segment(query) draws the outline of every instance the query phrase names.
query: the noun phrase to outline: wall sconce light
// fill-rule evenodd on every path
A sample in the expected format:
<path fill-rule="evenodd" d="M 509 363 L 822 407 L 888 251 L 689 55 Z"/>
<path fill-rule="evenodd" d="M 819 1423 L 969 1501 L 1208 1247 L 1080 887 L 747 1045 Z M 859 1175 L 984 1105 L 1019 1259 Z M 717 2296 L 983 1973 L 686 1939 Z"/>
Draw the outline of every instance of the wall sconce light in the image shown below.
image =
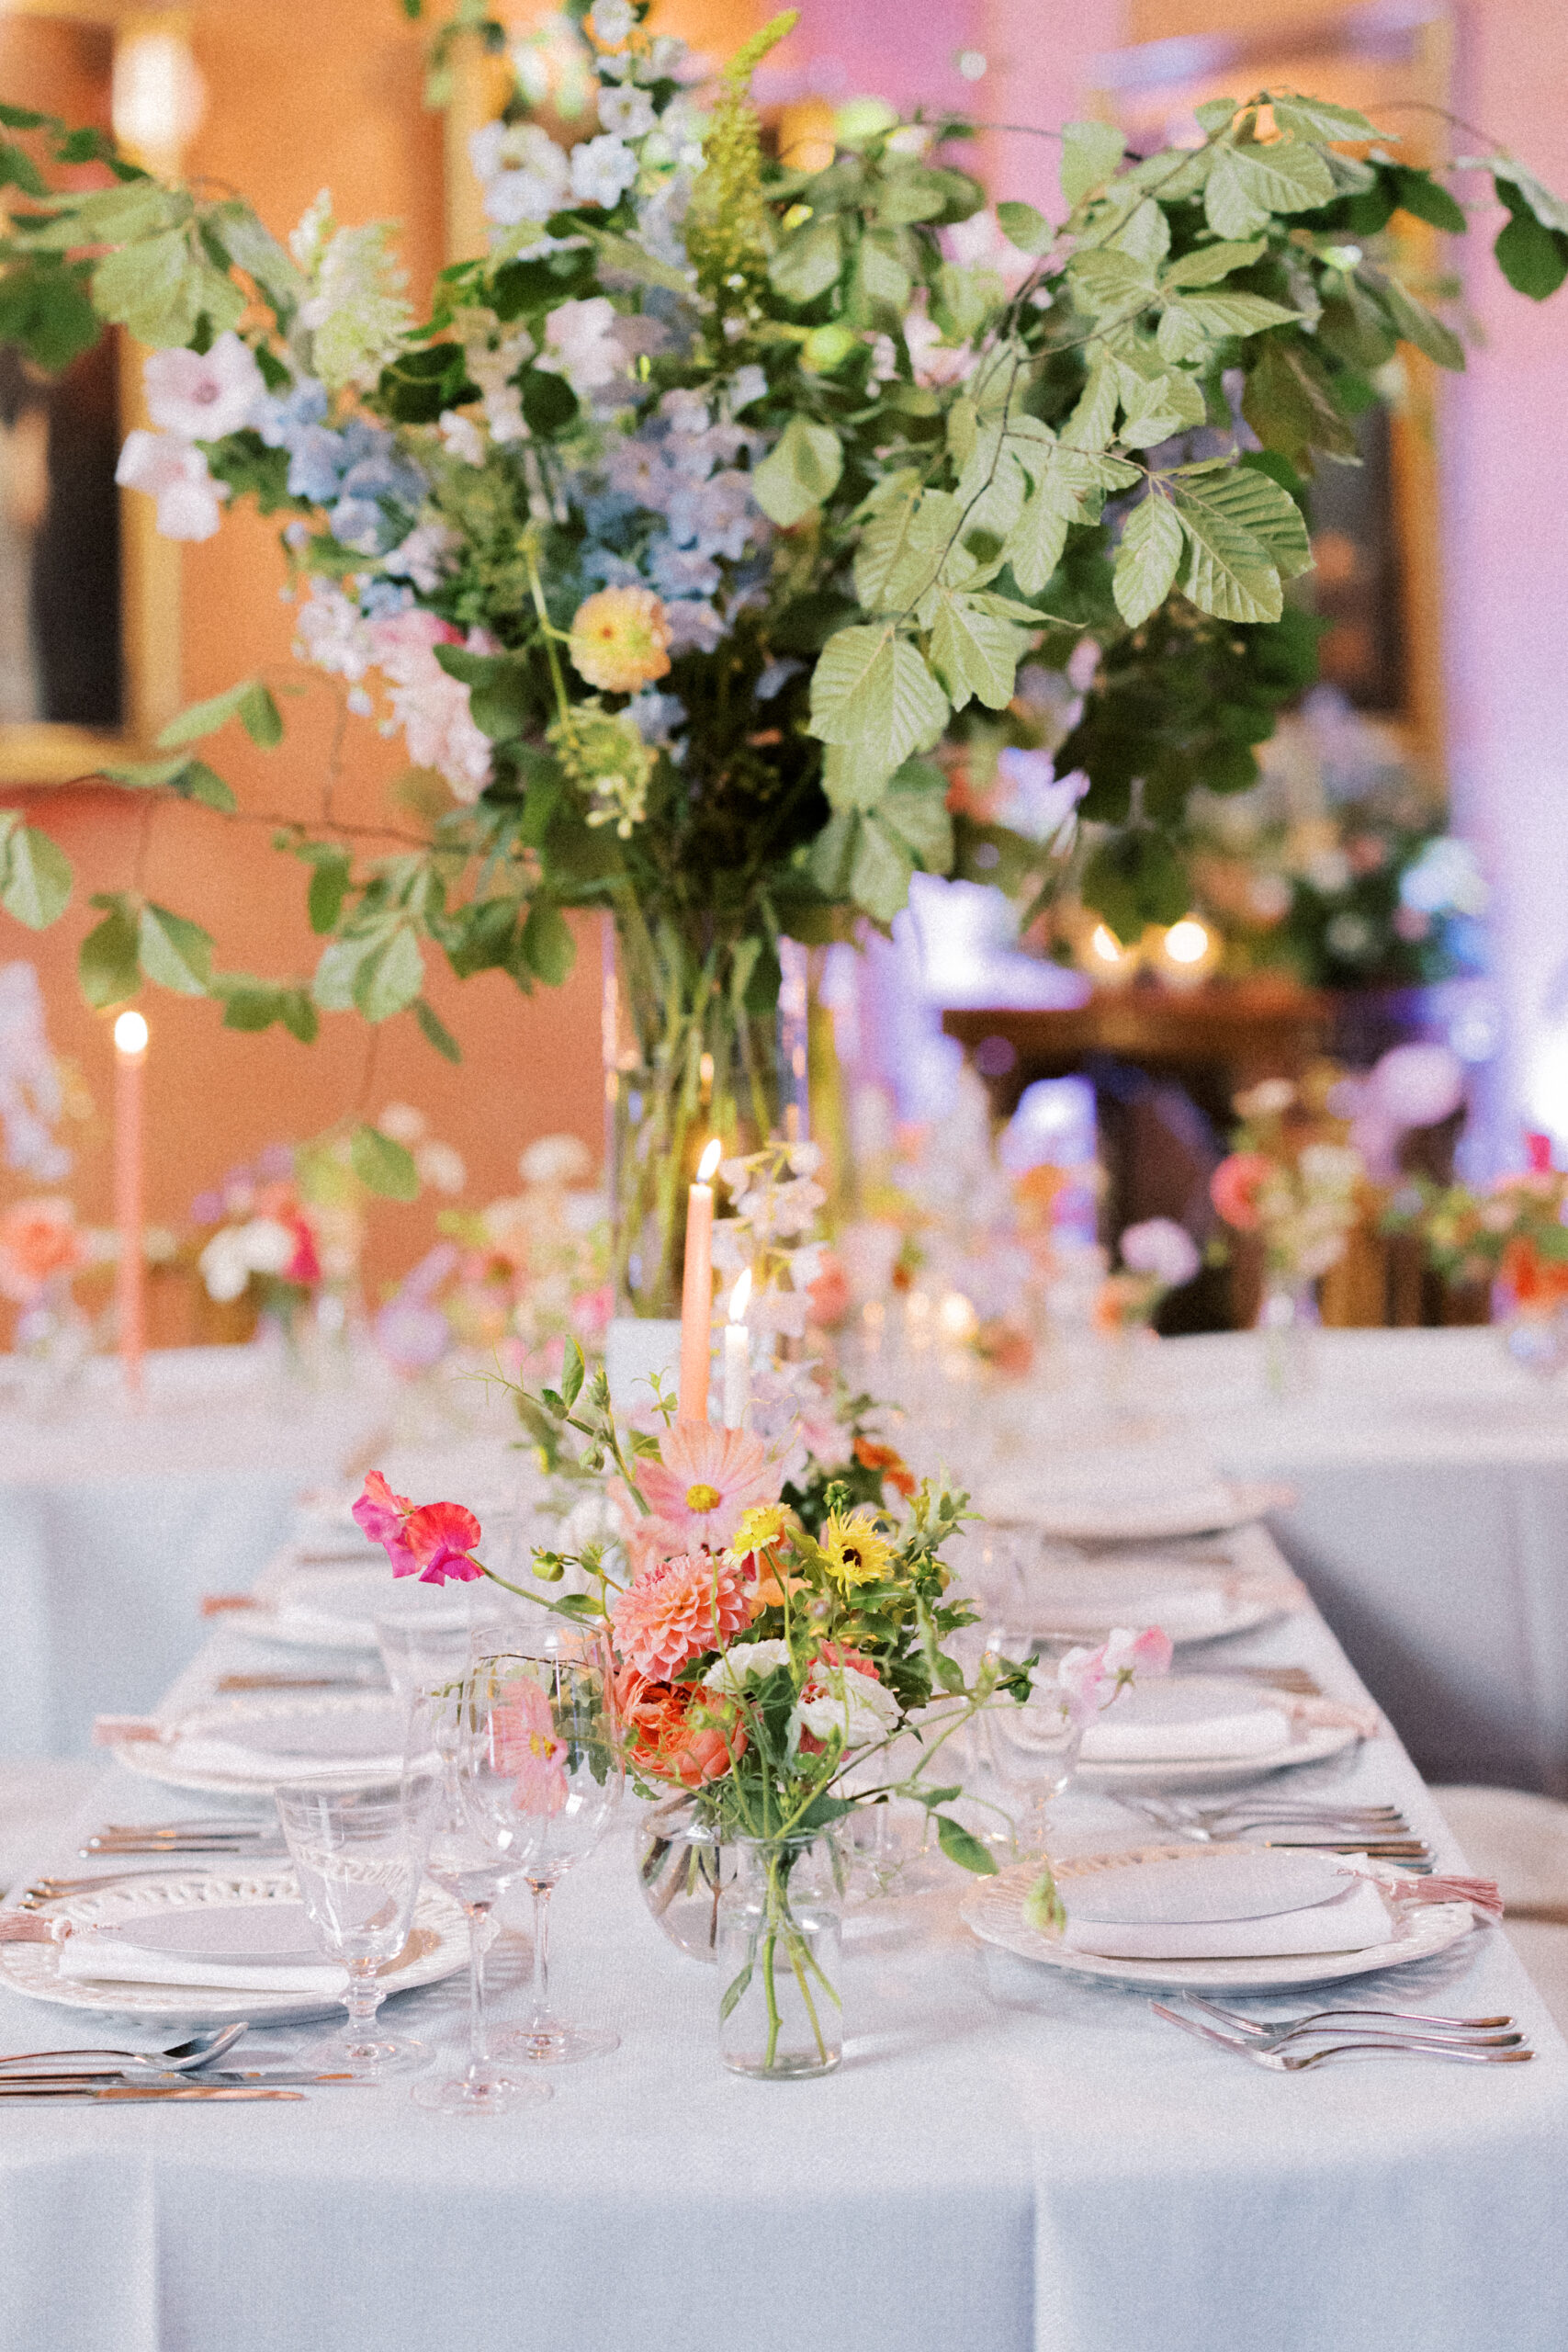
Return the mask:
<path fill-rule="evenodd" d="M 178 171 L 186 150 L 205 116 L 208 91 L 178 18 L 151 17 L 130 24 L 117 41 L 113 62 L 111 107 L 114 134 L 124 150 L 148 168 L 164 174 Z"/>

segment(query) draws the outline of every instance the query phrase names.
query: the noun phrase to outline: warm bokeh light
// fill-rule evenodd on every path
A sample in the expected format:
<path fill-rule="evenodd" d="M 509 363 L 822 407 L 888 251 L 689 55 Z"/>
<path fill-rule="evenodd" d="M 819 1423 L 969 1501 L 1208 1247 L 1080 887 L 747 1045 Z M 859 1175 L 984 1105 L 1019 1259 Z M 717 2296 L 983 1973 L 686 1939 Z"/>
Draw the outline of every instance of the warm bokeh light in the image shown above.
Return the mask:
<path fill-rule="evenodd" d="M 114 132 L 120 143 L 156 167 L 173 168 L 203 120 L 207 96 L 205 84 L 187 43 L 174 30 L 150 28 L 131 33 L 117 45 L 113 64 L 111 106 Z"/>
<path fill-rule="evenodd" d="M 1208 928 L 1195 917 L 1188 917 L 1170 927 L 1165 936 L 1164 945 L 1167 954 L 1174 961 L 1183 966 L 1200 963 L 1209 952 L 1212 942 Z"/>
<path fill-rule="evenodd" d="M 149 1039 L 148 1024 L 142 1013 L 129 1009 L 118 1015 L 114 1023 L 113 1037 L 116 1049 L 123 1055 L 134 1056 L 145 1051 Z"/>
<path fill-rule="evenodd" d="M 944 1336 L 954 1342 L 964 1343 L 973 1338 L 978 1327 L 978 1317 L 975 1307 L 967 1296 L 956 1290 L 944 1295 L 938 1306 L 938 1321 Z"/>
<path fill-rule="evenodd" d="M 1124 951 L 1115 936 L 1103 922 L 1096 925 L 1090 939 L 1091 951 L 1098 959 L 1109 965 L 1115 965 L 1122 960 Z"/>
<path fill-rule="evenodd" d="M 711 1182 L 722 1157 L 723 1148 L 721 1137 L 714 1137 L 705 1148 L 697 1170 L 697 1181 L 704 1183 Z"/>

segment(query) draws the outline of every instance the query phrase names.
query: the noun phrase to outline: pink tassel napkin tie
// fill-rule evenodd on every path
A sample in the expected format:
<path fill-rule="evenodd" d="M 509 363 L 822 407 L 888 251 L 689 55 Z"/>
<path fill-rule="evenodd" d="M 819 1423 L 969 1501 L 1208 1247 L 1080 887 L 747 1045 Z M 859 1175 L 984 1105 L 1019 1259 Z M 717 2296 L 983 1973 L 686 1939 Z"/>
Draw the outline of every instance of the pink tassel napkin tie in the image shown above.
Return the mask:
<path fill-rule="evenodd" d="M 99 1715 L 94 1720 L 93 1745 L 109 1746 L 145 1741 L 154 1743 L 162 1741 L 165 1736 L 164 1727 L 151 1718 L 128 1715 Z"/>

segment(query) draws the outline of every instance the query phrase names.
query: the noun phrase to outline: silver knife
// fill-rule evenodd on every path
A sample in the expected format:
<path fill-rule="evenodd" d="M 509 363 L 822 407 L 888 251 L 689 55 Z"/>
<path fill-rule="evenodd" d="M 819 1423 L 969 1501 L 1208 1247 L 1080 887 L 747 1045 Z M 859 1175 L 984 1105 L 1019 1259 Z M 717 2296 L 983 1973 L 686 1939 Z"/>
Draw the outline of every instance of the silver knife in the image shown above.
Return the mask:
<path fill-rule="evenodd" d="M 0 2076 L 0 2098 L 19 2089 L 30 2092 L 75 2091 L 101 2086 L 113 2087 L 133 2086 L 142 2082 L 154 2088 L 263 2086 L 315 2086 L 366 2085 L 368 2078 L 350 2073 L 317 2073 L 278 2070 L 213 2070 L 195 2078 L 188 2075 L 129 2075 L 118 2070 L 108 2068 L 98 2070 L 39 2072 Z"/>
<path fill-rule="evenodd" d="M 301 2089 L 265 2087 L 258 2085 L 192 2085 L 184 2080 L 179 2084 L 117 2084 L 94 2088 L 84 2083 L 73 2083 L 66 2088 L 51 2088 L 34 2084 L 20 2089 L 6 2088 L 0 2098 L 117 2102 L 173 2100 L 197 2101 L 303 2100 L 305 2095 Z"/>

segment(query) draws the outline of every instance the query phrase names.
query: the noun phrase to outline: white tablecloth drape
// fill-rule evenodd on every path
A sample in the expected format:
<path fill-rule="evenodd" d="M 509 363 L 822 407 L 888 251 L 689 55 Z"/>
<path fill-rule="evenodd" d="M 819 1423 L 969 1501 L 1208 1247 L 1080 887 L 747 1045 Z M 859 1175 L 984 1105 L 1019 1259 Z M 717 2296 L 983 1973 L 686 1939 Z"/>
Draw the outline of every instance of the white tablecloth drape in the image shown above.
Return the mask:
<path fill-rule="evenodd" d="M 764 2086 L 726 2075 L 716 2061 L 716 1977 L 667 1945 L 637 1898 L 625 1834 L 559 1889 L 554 1942 L 560 2007 L 619 2029 L 617 2054 L 557 2074 L 550 2105 L 475 2125 L 419 2111 L 403 2086 L 311 2093 L 306 2104 L 237 2109 L 0 2108 L 0 2352 L 104 2352 L 389 2351 L 461 2352 L 502 2342 L 520 2352 L 798 2352 L 823 2343 L 872 2352 L 1560 2352 L 1568 2336 L 1568 2054 L 1501 1935 L 1485 1928 L 1423 1971 L 1353 1984 L 1346 1998 L 1519 2017 L 1540 2052 L 1533 2065 L 1493 2071 L 1388 2058 L 1282 2079 L 1177 2034 L 1139 1996 L 1071 1983 L 978 1947 L 939 1899 L 926 1937 L 845 1962 L 846 2064 L 820 2083 Z M 1224 1662 L 1290 1659 L 1342 1698 L 1362 1695 L 1326 1629 L 1310 1611 L 1225 1647 Z M 1338 1788 L 1404 1804 L 1452 1864 L 1460 1859 L 1406 1758 L 1390 1736 L 1368 1744 Z M 1061 1846 L 1126 1844 L 1146 1835 L 1106 1800 L 1069 1795 L 1058 1812 Z M 75 2041 L 77 2017 L 0 1995 L 0 2050 Z M 456 2052 L 463 2026 L 460 1979 L 400 2004 L 403 2024 Z M 79 1819 L 140 1818 L 182 1803 L 115 1770 Z M 517 2010 L 524 1953 L 510 1932 L 494 1955 L 502 2014 Z M 188 1703 L 240 1647 L 225 1632 L 175 1695 Z M 33 1863 L 63 1863 L 74 1836 Z"/>

